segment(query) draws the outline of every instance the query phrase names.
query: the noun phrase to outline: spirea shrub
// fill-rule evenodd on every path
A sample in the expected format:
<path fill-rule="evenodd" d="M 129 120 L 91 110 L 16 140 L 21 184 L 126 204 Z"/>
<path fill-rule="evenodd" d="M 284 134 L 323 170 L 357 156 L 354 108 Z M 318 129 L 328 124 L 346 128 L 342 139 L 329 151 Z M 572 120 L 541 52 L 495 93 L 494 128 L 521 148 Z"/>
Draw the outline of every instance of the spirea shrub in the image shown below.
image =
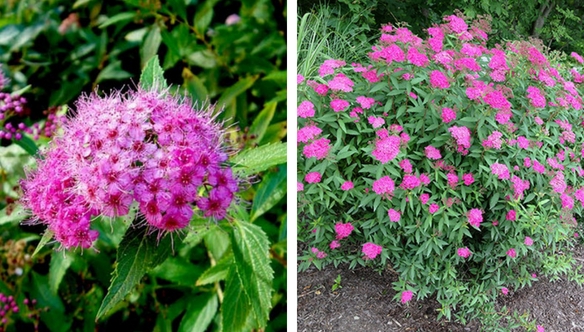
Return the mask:
<path fill-rule="evenodd" d="M 463 18 L 453 15 L 445 18 L 445 23 L 428 29 L 429 38 L 422 39 L 403 27 L 384 26 L 377 44 L 372 47 L 367 62 L 347 64 L 342 59 L 328 60 L 321 65 L 318 77 L 298 77 L 298 168 L 299 240 L 308 244 L 309 249 L 301 259 L 300 270 L 314 264 L 319 267 L 329 263 L 386 267 L 399 274 L 396 299 L 405 302 L 435 294 L 442 307 L 439 313 L 451 319 L 451 309 L 458 309 L 460 319 L 488 315 L 494 298 L 507 289 L 516 289 L 532 283 L 539 274 L 555 275 L 572 269 L 570 249 L 584 201 L 584 171 L 582 167 L 584 122 L 579 71 L 580 56 L 576 54 L 562 62 L 546 54 L 538 42 L 518 41 L 490 48 L 486 46 L 489 28 L 482 19 L 467 25 Z"/>
<path fill-rule="evenodd" d="M 100 234 L 91 228 L 92 219 L 98 216 L 113 218 L 127 215 L 134 205 L 147 226 L 162 233 L 185 229 L 195 212 L 216 220 L 224 218 L 238 188 L 238 182 L 226 162 L 228 157 L 224 142 L 224 132 L 220 123 L 216 122 L 213 107 L 196 109 L 189 100 L 173 96 L 166 92 L 140 90 L 124 94 L 116 92 L 104 97 L 93 94 L 77 100 L 76 114 L 64 123 L 62 134 L 52 140 L 50 147 L 41 153 L 37 167 L 22 181 L 23 195 L 22 202 L 32 213 L 35 220 L 48 226 L 54 237 L 65 248 L 79 247 L 90 248 Z"/>

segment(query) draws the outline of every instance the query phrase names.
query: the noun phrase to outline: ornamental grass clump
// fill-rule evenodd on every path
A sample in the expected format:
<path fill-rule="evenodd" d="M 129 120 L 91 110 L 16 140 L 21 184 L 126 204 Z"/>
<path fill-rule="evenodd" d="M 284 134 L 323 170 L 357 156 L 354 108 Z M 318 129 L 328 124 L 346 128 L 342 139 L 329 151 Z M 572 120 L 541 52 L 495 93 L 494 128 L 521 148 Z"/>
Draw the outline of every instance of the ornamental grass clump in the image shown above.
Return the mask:
<path fill-rule="evenodd" d="M 31 210 L 35 222 L 45 224 L 64 248 L 91 247 L 99 234 L 90 228 L 92 221 L 97 215 L 112 218 L 126 216 L 135 204 L 144 224 L 161 234 L 185 229 L 196 211 L 203 216 L 217 220 L 224 218 L 238 188 L 238 182 L 227 163 L 228 155 L 224 143 L 224 132 L 220 123 L 216 122 L 213 108 L 196 109 L 189 100 L 172 96 L 166 91 L 140 90 L 124 94 L 116 92 L 102 98 L 96 94 L 82 97 L 77 101 L 76 113 L 63 124 L 62 134 L 54 138 L 49 147 L 39 155 L 37 168 L 29 173 L 22 182 L 24 206 Z"/>
<path fill-rule="evenodd" d="M 487 48 L 489 23 L 481 19 L 468 24 L 462 16 L 451 15 L 441 24 L 428 29 L 429 38 L 422 39 L 403 27 L 383 26 L 378 44 L 372 46 L 366 62 L 346 64 L 342 59 L 324 62 L 317 77 L 299 77 L 298 159 L 299 239 L 321 254 L 305 253 L 299 269 L 314 265 L 349 263 L 351 268 L 357 265 L 388 266 L 400 276 L 394 287 L 403 302 L 435 294 L 442 306 L 439 313 L 450 319 L 454 308 L 458 319 L 495 317 L 494 300 L 503 289 L 517 289 L 536 281 L 535 273 L 553 277 L 571 271 L 571 276 L 583 280 L 574 269 L 570 252 L 584 205 L 584 171 L 582 167 L 584 127 L 582 108 L 580 56 L 548 55 L 541 44 L 534 41 L 518 41 Z M 336 228 L 340 224 L 353 226 L 351 234 L 339 241 Z"/>

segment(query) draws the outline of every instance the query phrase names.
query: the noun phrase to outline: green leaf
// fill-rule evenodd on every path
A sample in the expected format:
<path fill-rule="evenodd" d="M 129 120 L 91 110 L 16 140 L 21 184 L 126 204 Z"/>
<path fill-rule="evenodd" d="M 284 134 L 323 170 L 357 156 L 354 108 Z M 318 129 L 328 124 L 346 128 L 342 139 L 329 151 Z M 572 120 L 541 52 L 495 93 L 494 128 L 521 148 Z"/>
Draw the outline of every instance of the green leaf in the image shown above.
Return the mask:
<path fill-rule="evenodd" d="M 203 103 L 208 100 L 208 91 L 200 78 L 194 74 L 186 67 L 183 70 L 182 76 L 184 80 L 183 82 L 183 86 L 188 92 L 190 96 L 192 101 L 198 103 Z"/>
<path fill-rule="evenodd" d="M 251 321 L 254 328 L 262 328 L 266 326 L 272 304 L 271 301 L 271 296 L 273 276 L 273 271 L 270 265 L 269 248 L 269 240 L 263 230 L 258 226 L 246 222 L 236 221 L 231 235 L 233 248 L 235 273 L 230 273 L 228 280 L 231 278 L 240 280 L 235 282 L 231 279 L 230 283 L 240 283 L 243 287 L 238 291 L 245 296 L 234 299 L 227 297 L 227 290 L 224 303 L 228 303 L 232 301 L 242 301 L 247 302 L 248 309 L 251 314 Z M 231 326 L 235 322 L 242 323 L 238 318 L 233 317 L 233 313 L 223 309 L 224 326 Z"/>
<path fill-rule="evenodd" d="M 67 270 L 70 266 L 72 262 L 72 258 L 67 251 L 53 251 L 51 254 L 51 260 L 49 270 L 49 288 L 53 294 L 57 294 L 58 289 L 61 282 Z"/>
<path fill-rule="evenodd" d="M 136 12 L 123 12 L 115 15 L 107 19 L 98 26 L 98 28 L 102 29 L 110 25 L 115 24 L 121 22 L 125 22 L 133 20 L 136 15 Z"/>
<path fill-rule="evenodd" d="M 153 25 L 147 33 L 145 38 L 141 46 L 140 51 L 141 66 L 144 67 L 150 59 L 156 55 L 158 51 L 160 45 L 162 41 L 161 31 L 159 26 Z"/>
<path fill-rule="evenodd" d="M 270 143 L 275 143 L 282 140 L 287 134 L 287 121 L 282 121 L 277 123 L 270 125 L 266 130 L 264 135 L 262 139 L 258 144 L 263 145 Z"/>
<path fill-rule="evenodd" d="M 277 106 L 277 102 L 269 102 L 265 104 L 263 109 L 258 115 L 253 122 L 250 128 L 250 134 L 257 136 L 248 142 L 252 145 L 261 141 L 274 115 Z"/>
<path fill-rule="evenodd" d="M 270 209 L 280 201 L 286 194 L 286 189 L 287 169 L 286 165 L 281 165 L 276 173 L 270 173 L 264 177 L 263 181 L 261 182 L 254 198 L 254 199 L 251 211 L 251 223 Z"/>
<path fill-rule="evenodd" d="M 286 163 L 286 145 L 280 142 L 275 144 L 265 145 L 256 148 L 245 150 L 232 158 L 231 161 L 234 165 L 234 171 L 239 172 L 244 176 L 258 173 L 276 165 Z"/>
<path fill-rule="evenodd" d="M 34 141 L 32 139 L 25 135 L 23 135 L 20 140 L 13 139 L 13 142 L 17 145 L 24 149 L 26 152 L 32 156 L 36 155 L 37 151 L 38 153 L 38 148 Z"/>
<path fill-rule="evenodd" d="M 199 278 L 196 282 L 196 286 L 200 286 L 214 283 L 223 280 L 227 277 L 230 267 L 234 264 L 233 259 L 234 259 L 232 254 L 227 254 L 222 257 L 216 264 L 205 271 Z"/>
<path fill-rule="evenodd" d="M 119 247 L 116 260 L 117 264 L 112 276 L 112 280 L 107 293 L 99 309 L 96 320 L 101 318 L 125 298 L 139 282 L 143 276 L 153 268 L 165 261 L 172 251 L 172 244 L 177 245 L 183 240 L 179 233 L 165 235 L 165 236 L 158 240 L 156 234 L 147 234 L 147 227 L 138 227 L 135 222 L 127 231 Z"/>
<path fill-rule="evenodd" d="M 198 265 L 195 265 L 181 257 L 170 257 L 161 264 L 152 270 L 149 274 L 162 279 L 170 281 L 177 285 L 192 286 L 194 280 L 203 273 L 203 268 Z"/>
<path fill-rule="evenodd" d="M 159 60 L 157 56 L 154 56 L 147 62 L 141 74 L 140 79 L 140 87 L 145 90 L 149 90 L 154 88 L 159 89 L 164 89 L 168 87 L 163 75 L 164 73 L 160 65 Z"/>
<path fill-rule="evenodd" d="M 181 321 L 178 331 L 181 332 L 204 332 L 212 321 L 218 309 L 218 302 L 217 295 L 213 293 L 206 293 L 192 299 L 189 304 L 186 312 Z"/>
<path fill-rule="evenodd" d="M 39 251 L 53 238 L 54 234 L 53 232 L 47 229 L 43 235 L 36 248 L 32 255 L 33 258 Z"/>
<path fill-rule="evenodd" d="M 195 15 L 193 24 L 196 32 L 200 35 L 205 35 L 208 27 L 212 20 L 214 12 L 213 8 L 218 1 L 219 0 L 207 0 L 200 5 L 197 9 Z"/>
<path fill-rule="evenodd" d="M 234 263 L 229 270 L 224 295 L 224 300 L 221 307 L 222 325 L 230 327 L 231 331 L 235 332 L 251 330 L 252 329 L 246 329 L 246 323 L 251 312 L 251 309 L 249 305 L 249 299 L 243 290 L 244 288 L 243 282 Z"/>
<path fill-rule="evenodd" d="M 121 80 L 132 77 L 132 74 L 122 69 L 121 64 L 121 59 L 116 61 L 112 62 L 101 71 L 98 75 L 95 81 L 97 83 L 107 80 Z"/>
<path fill-rule="evenodd" d="M 258 78 L 260 76 L 249 76 L 244 78 L 240 78 L 239 81 L 232 86 L 228 88 L 223 92 L 221 96 L 217 102 L 218 107 L 222 109 L 233 102 L 237 96 L 249 89 L 254 83 Z"/>

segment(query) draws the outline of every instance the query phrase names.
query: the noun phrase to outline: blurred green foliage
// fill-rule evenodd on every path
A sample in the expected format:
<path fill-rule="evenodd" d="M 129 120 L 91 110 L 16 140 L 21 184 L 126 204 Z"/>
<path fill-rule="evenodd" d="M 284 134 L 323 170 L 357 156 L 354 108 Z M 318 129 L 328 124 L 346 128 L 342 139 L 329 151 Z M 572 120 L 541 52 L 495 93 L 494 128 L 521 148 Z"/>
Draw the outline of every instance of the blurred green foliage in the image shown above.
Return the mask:
<path fill-rule="evenodd" d="M 18 180 L 24 176 L 23 167 L 35 163 L 25 151 L 11 141 L 2 140 L 0 149 L 0 292 L 16 298 L 21 311 L 7 315 L 7 322 L 0 324 L 6 331 L 43 330 L 57 331 L 134 330 L 172 331 L 245 330 L 265 326 L 266 331 L 284 330 L 286 325 L 286 204 L 286 164 L 284 159 L 286 135 L 286 2 L 263 0 L 229 1 L 172 0 L 168 1 L 146 0 L 106 1 L 90 0 L 66 1 L 62 0 L 18 1 L 9 0 L 0 6 L 0 62 L 11 83 L 6 90 L 14 91 L 30 86 L 23 95 L 30 110 L 27 125 L 44 121 L 48 107 L 66 105 L 75 113 L 74 102 L 80 94 L 136 87 L 145 64 L 153 57 L 159 57 L 164 78 L 175 93 L 185 94 L 200 104 L 215 103 L 224 110 L 220 116 L 228 127 L 230 142 L 240 153 L 232 158 L 242 174 L 254 176 L 231 215 L 233 222 L 209 223 L 203 220 L 193 220 L 193 228 L 182 241 L 176 236 L 172 256 L 146 274 L 124 297 L 105 312 L 98 312 L 119 262 L 120 249 L 133 250 L 123 239 L 131 220 L 98 220 L 100 235 L 96 251 L 57 252 L 49 242 L 33 256 L 34 248 L 51 237 L 41 238 L 44 227 L 19 224 L 25 215 L 15 201 L 19 195 Z M 259 292 L 269 285 L 268 302 L 256 304 L 241 296 L 238 301 L 222 302 L 241 294 L 242 286 L 259 279 L 267 279 L 256 285 Z M 270 267 L 241 265 L 258 259 L 258 251 L 269 255 Z M 42 138 L 36 143 L 42 148 L 49 140 Z M 222 326 L 225 321 L 237 322 L 232 326 Z"/>

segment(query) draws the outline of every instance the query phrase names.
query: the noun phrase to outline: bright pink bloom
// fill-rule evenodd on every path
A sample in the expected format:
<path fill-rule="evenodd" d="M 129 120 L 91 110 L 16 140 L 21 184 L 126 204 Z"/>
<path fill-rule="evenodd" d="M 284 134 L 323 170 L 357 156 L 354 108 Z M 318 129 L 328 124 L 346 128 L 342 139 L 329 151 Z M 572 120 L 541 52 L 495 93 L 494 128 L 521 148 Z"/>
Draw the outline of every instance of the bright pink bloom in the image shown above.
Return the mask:
<path fill-rule="evenodd" d="M 337 240 L 333 240 L 329 245 L 330 249 L 333 250 L 340 247 L 341 246 L 339 242 Z"/>
<path fill-rule="evenodd" d="M 380 117 L 370 116 L 368 117 L 368 121 L 372 126 L 373 128 L 377 128 L 382 126 L 385 124 L 385 120 L 382 118 Z"/>
<path fill-rule="evenodd" d="M 508 295 L 509 290 L 507 289 L 509 288 L 503 287 L 501 290 L 501 291 L 504 295 Z"/>
<path fill-rule="evenodd" d="M 347 191 L 354 188 L 354 186 L 353 182 L 349 181 L 345 181 L 342 185 L 341 188 L 342 190 Z"/>
<path fill-rule="evenodd" d="M 427 174 L 420 174 L 419 179 L 422 184 L 427 186 L 428 184 L 429 186 L 430 180 L 430 179 Z"/>
<path fill-rule="evenodd" d="M 482 211 L 479 209 L 474 208 L 467 212 L 467 214 L 468 222 L 473 226 L 478 228 L 483 220 Z"/>
<path fill-rule="evenodd" d="M 297 110 L 298 114 L 299 117 L 304 118 L 313 117 L 315 114 L 314 105 L 309 101 L 304 101 L 298 106 Z"/>
<path fill-rule="evenodd" d="M 373 243 L 369 242 L 363 245 L 362 251 L 365 256 L 366 256 L 366 259 L 375 259 L 382 251 L 382 247 Z"/>
<path fill-rule="evenodd" d="M 506 164 L 495 163 L 491 165 L 491 170 L 492 174 L 497 175 L 500 180 L 507 180 L 510 178 L 510 174 Z"/>
<path fill-rule="evenodd" d="M 315 125 L 311 124 L 304 127 L 297 132 L 297 142 L 301 142 L 306 143 L 311 140 L 313 139 L 322 133 L 322 130 Z"/>
<path fill-rule="evenodd" d="M 572 197 L 571 196 L 564 193 L 560 196 L 562 207 L 563 209 L 567 209 L 569 210 L 573 209 L 574 205 L 574 201 Z"/>
<path fill-rule="evenodd" d="M 443 72 L 437 70 L 433 70 L 430 74 L 430 83 L 434 88 L 445 89 L 450 87 L 450 84 L 447 77 L 446 76 Z"/>
<path fill-rule="evenodd" d="M 312 173 L 308 173 L 305 177 L 305 181 L 308 183 L 319 183 L 321 180 L 321 174 L 317 172 L 310 172 Z"/>
<path fill-rule="evenodd" d="M 375 100 L 372 98 L 370 98 L 362 96 L 358 96 L 356 99 L 356 101 L 360 104 L 363 109 L 370 109 L 372 105 L 376 104 L 375 103 Z"/>
<path fill-rule="evenodd" d="M 393 209 L 389 209 L 388 211 L 388 215 L 390 219 L 390 221 L 395 222 L 399 222 L 401 217 L 401 213 Z"/>
<path fill-rule="evenodd" d="M 462 257 L 463 258 L 467 258 L 472 254 L 468 247 L 463 247 L 465 248 L 458 248 L 457 251 L 458 256 Z"/>
<path fill-rule="evenodd" d="M 336 223 L 335 226 L 336 238 L 337 240 L 341 240 L 349 236 L 354 229 L 353 225 L 350 223 Z"/>
<path fill-rule="evenodd" d="M 516 219 L 516 211 L 512 209 L 513 210 L 509 210 L 506 215 L 506 220 L 513 221 L 517 220 Z"/>
<path fill-rule="evenodd" d="M 475 180 L 472 173 L 467 173 L 462 176 L 464 183 L 466 186 L 470 186 Z"/>
<path fill-rule="evenodd" d="M 325 138 L 320 138 L 305 146 L 303 150 L 303 154 L 306 158 L 310 158 L 314 157 L 319 160 L 326 158 L 331 148 L 330 141 Z"/>
<path fill-rule="evenodd" d="M 413 292 L 408 290 L 407 291 L 403 291 L 401 295 L 401 302 L 404 304 L 408 302 L 412 299 L 413 295 Z"/>
<path fill-rule="evenodd" d="M 430 199 L 430 195 L 428 193 L 424 193 L 420 195 L 420 201 L 423 203 L 421 204 L 426 204 L 429 200 Z"/>
<path fill-rule="evenodd" d="M 441 154 L 439 150 L 432 146 L 427 146 L 425 149 L 425 153 L 426 157 L 432 160 L 442 159 L 440 158 L 442 158 Z"/>
<path fill-rule="evenodd" d="M 377 139 L 375 143 L 375 148 L 372 152 L 373 156 L 382 163 L 384 164 L 392 160 L 399 154 L 401 141 L 400 137 L 396 136 L 388 136 L 381 139 Z"/>
<path fill-rule="evenodd" d="M 404 175 L 402 182 L 399 187 L 405 190 L 411 190 L 416 188 L 421 185 L 421 183 L 418 178 L 414 175 Z"/>
<path fill-rule="evenodd" d="M 336 112 L 344 111 L 345 109 L 349 107 L 350 103 L 345 100 L 339 99 L 335 99 L 330 102 L 330 107 Z"/>
<path fill-rule="evenodd" d="M 465 21 L 461 18 L 457 16 L 453 15 L 451 15 L 444 18 L 445 21 L 449 22 L 448 27 L 455 33 L 460 34 L 465 32 L 468 30 L 468 26 Z"/>
<path fill-rule="evenodd" d="M 336 91 L 350 92 L 353 91 L 354 82 L 342 73 L 338 73 L 333 79 L 328 82 L 328 86 L 331 90 Z"/>
<path fill-rule="evenodd" d="M 303 191 L 304 189 L 304 187 L 303 183 L 299 182 L 297 182 L 297 192 Z"/>
<path fill-rule="evenodd" d="M 493 131 L 487 138 L 487 139 L 482 142 L 483 147 L 487 148 L 491 148 L 500 149 L 502 145 L 503 141 L 502 139 L 501 141 L 502 133 L 501 133 L 497 131 Z"/>
<path fill-rule="evenodd" d="M 419 52 L 416 47 L 410 47 L 407 53 L 407 59 L 408 61 L 416 66 L 421 67 L 425 67 L 428 65 L 429 61 L 426 55 Z"/>
<path fill-rule="evenodd" d="M 298 85 L 302 83 L 304 81 L 304 77 L 302 75 L 298 74 L 297 75 L 297 83 Z"/>
<path fill-rule="evenodd" d="M 395 184 L 393 180 L 388 176 L 385 176 L 373 182 L 373 190 L 376 194 L 381 195 L 392 195 L 395 188 Z"/>
<path fill-rule="evenodd" d="M 567 187 L 567 185 L 564 180 L 564 176 L 562 172 L 557 172 L 550 182 L 550 184 L 555 192 L 560 193 L 560 194 L 564 193 Z"/>
<path fill-rule="evenodd" d="M 433 214 L 439 210 L 439 205 L 435 203 L 431 203 L 433 204 L 430 204 L 429 209 L 429 213 Z"/>
<path fill-rule="evenodd" d="M 464 154 L 467 152 L 471 145 L 470 141 L 471 137 L 470 130 L 466 127 L 460 127 L 454 126 L 448 129 L 448 130 L 456 141 L 458 145 L 458 151 Z"/>
<path fill-rule="evenodd" d="M 530 99 L 531 105 L 537 108 L 544 108 L 546 105 L 546 101 L 545 96 L 542 95 L 541 90 L 536 87 L 530 86 L 527 89 L 528 96 L 526 96 Z"/>
<path fill-rule="evenodd" d="M 456 111 L 450 108 L 444 107 L 442 110 L 441 116 L 443 123 L 448 123 L 452 121 L 456 120 Z"/>
<path fill-rule="evenodd" d="M 514 248 L 510 248 L 507 252 L 506 254 L 511 258 L 516 258 L 517 254 L 515 249 Z"/>
<path fill-rule="evenodd" d="M 530 237 L 526 236 L 524 242 L 525 245 L 529 246 L 533 245 L 533 241 Z"/>
<path fill-rule="evenodd" d="M 459 180 L 458 175 L 457 175 L 454 173 L 448 173 L 447 176 L 447 181 L 449 186 L 454 189 L 457 185 Z"/>
<path fill-rule="evenodd" d="M 319 67 L 319 75 L 322 77 L 334 73 L 334 69 L 337 68 L 344 66 L 346 64 L 345 61 L 332 59 L 328 59 L 330 60 L 325 60 L 323 64 Z"/>
<path fill-rule="evenodd" d="M 411 162 L 407 159 L 405 159 L 399 162 L 400 169 L 401 167 L 405 174 L 410 174 L 413 172 L 413 168 Z"/>

